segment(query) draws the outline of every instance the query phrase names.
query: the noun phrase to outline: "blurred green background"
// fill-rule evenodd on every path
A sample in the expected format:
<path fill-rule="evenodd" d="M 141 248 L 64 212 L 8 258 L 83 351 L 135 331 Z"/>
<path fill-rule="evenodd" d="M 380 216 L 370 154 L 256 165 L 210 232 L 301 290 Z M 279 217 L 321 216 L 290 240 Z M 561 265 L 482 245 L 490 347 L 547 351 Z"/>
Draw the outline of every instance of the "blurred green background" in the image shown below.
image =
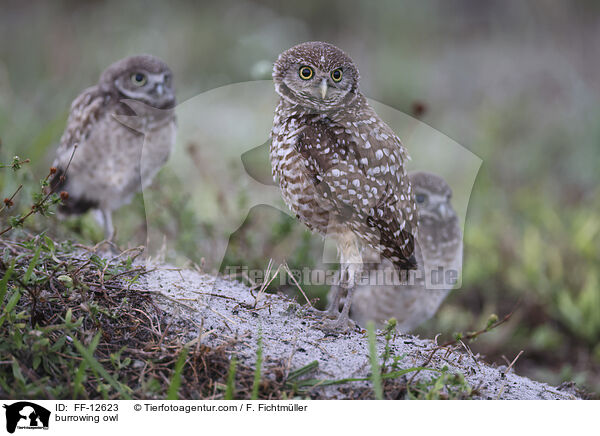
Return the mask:
<path fill-rule="evenodd" d="M 280 52 L 307 39 L 333 42 L 351 55 L 361 70 L 361 88 L 368 97 L 416 116 L 484 159 L 475 184 L 465 224 L 465 248 L 463 288 L 452 293 L 435 318 L 418 331 L 429 338 L 440 332 L 448 339 L 454 332 L 480 329 L 492 312 L 502 316 L 518 306 L 509 323 L 479 338 L 471 347 L 501 365 L 526 350 L 515 366 L 519 373 L 553 383 L 572 379 L 589 390 L 600 393 L 600 192 L 597 185 L 600 159 L 600 6 L 597 2 L 449 1 L 417 2 L 386 1 L 288 2 L 248 1 L 226 2 L 107 2 L 95 1 L 1 2 L 0 11 L 0 158 L 5 163 L 15 154 L 32 160 L 26 171 L 15 174 L 8 170 L 0 171 L 0 189 L 5 198 L 22 182 L 26 186 L 15 208 L 27 208 L 30 193 L 46 173 L 72 101 L 81 90 L 95 83 L 102 69 L 122 56 L 148 52 L 164 59 L 174 71 L 179 102 L 226 84 L 269 78 L 272 63 Z M 303 244 L 288 261 L 292 265 L 309 265 L 321 242 L 285 216 L 267 225 L 259 212 L 245 224 L 253 228 L 232 244 L 248 265 L 264 265 L 280 237 L 298 234 Z M 212 224 L 198 219 L 187 208 L 188 198 L 175 190 L 160 198 L 164 205 L 163 225 L 178 236 L 177 250 L 198 263 L 202 261 L 197 241 L 211 236 Z M 93 243 L 101 234 L 90 216 L 60 224 L 56 219 L 31 221 L 30 231 L 48 229 L 55 235 Z M 141 196 L 116 214 L 115 221 L 122 235 L 143 234 L 145 208 Z M 170 174 L 161 172 L 157 186 L 168 187 Z M 233 204 L 245 204 L 244 192 L 237 192 Z"/>

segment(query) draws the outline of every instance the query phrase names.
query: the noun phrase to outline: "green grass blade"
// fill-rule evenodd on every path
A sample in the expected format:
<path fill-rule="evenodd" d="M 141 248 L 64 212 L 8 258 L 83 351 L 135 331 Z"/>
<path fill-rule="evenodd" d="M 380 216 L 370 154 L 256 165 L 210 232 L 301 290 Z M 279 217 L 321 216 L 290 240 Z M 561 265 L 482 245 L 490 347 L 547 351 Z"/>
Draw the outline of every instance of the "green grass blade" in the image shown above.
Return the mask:
<path fill-rule="evenodd" d="M 419 367 L 411 367 L 413 368 L 409 368 L 401 370 L 391 372 L 383 374 L 381 378 L 386 379 L 400 377 L 408 373 L 419 371 L 424 371 L 443 372 L 440 370 L 435 368 Z"/>
<path fill-rule="evenodd" d="M 85 359 L 81 361 L 73 382 L 73 399 L 77 399 L 80 393 L 83 393 L 85 390 L 82 383 L 86 371 L 88 366 Z"/>
<path fill-rule="evenodd" d="M 383 400 L 383 392 L 381 375 L 381 371 L 378 357 L 377 353 L 375 331 L 375 327 L 373 322 L 369 322 L 367 325 L 367 331 L 369 347 L 369 352 L 371 368 L 371 377 L 370 377 L 373 387 L 375 398 L 379 400 Z"/>
<path fill-rule="evenodd" d="M 289 376 L 288 377 L 288 381 L 294 380 L 303 375 L 311 372 L 319 367 L 319 363 L 316 360 L 300 368 L 290 372 Z"/>
<path fill-rule="evenodd" d="M 14 270 L 15 261 L 14 258 L 10 266 L 6 271 L 5 274 L 0 281 L 0 303 L 1 305 L 4 300 L 4 298 L 7 292 L 8 286 L 8 282 Z"/>
<path fill-rule="evenodd" d="M 0 326 L 2 326 L 7 317 L 17 304 L 21 297 L 21 291 L 17 289 L 9 300 L 3 312 L 2 316 L 0 316 Z"/>
<path fill-rule="evenodd" d="M 175 400 L 179 399 L 178 395 L 178 391 L 181 385 L 181 377 L 188 353 L 188 349 L 184 347 L 181 352 L 177 361 L 175 365 L 174 371 L 169 388 L 167 394 L 167 400 Z"/>
<path fill-rule="evenodd" d="M 234 400 L 235 382 L 235 378 L 237 362 L 237 358 L 233 357 L 230 363 L 228 375 L 227 380 L 226 390 L 224 400 Z"/>
<path fill-rule="evenodd" d="M 38 262 L 42 247 L 40 244 L 36 249 L 33 257 L 28 267 L 28 268 L 23 277 L 23 282 L 28 284 L 34 269 Z"/>
<path fill-rule="evenodd" d="M 263 331 L 259 330 L 256 361 L 255 367 L 253 384 L 251 396 L 251 400 L 258 400 L 258 392 L 260 384 L 261 376 L 261 370 L 263 359 L 262 334 Z"/>

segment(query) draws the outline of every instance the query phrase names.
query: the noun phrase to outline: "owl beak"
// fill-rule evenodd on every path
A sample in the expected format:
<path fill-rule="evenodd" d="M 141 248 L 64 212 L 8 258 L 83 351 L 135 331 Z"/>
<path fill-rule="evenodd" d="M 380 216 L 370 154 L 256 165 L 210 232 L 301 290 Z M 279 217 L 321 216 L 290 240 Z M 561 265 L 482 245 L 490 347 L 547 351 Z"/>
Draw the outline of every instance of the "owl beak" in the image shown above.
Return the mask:
<path fill-rule="evenodd" d="M 164 85 L 161 83 L 159 83 L 156 87 L 156 91 L 158 95 L 158 96 L 162 96 L 164 93 Z"/>
<path fill-rule="evenodd" d="M 320 85 L 320 88 L 322 99 L 325 99 L 328 87 L 327 84 L 327 79 L 323 79 Z"/>
<path fill-rule="evenodd" d="M 451 212 L 446 204 L 442 203 L 437 207 L 437 211 L 440 217 L 444 220 L 448 218 L 450 216 Z"/>

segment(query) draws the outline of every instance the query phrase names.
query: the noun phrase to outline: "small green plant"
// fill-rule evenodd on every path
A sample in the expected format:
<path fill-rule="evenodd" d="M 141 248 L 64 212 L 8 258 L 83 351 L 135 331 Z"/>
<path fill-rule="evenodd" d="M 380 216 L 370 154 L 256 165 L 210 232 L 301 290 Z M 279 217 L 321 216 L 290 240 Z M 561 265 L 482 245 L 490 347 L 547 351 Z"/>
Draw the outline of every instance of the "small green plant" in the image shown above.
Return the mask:
<path fill-rule="evenodd" d="M 391 365 L 392 370 L 398 369 L 398 362 L 405 356 L 393 356 L 392 350 L 390 345 L 393 338 L 394 339 L 397 333 L 396 327 L 397 325 L 397 320 L 394 318 L 390 318 L 386 323 L 384 330 L 384 337 L 385 341 L 384 346 L 384 350 L 381 357 L 382 361 L 381 370 L 384 374 L 387 370 L 388 361 L 391 359 L 392 360 Z"/>
<path fill-rule="evenodd" d="M 92 340 L 88 349 L 75 338 L 73 338 L 73 344 L 87 363 L 87 367 L 91 368 L 97 378 L 101 378 L 107 381 L 110 386 L 120 393 L 122 399 L 131 399 L 129 392 L 129 388 L 115 379 L 98 361 L 94 356 L 94 353 L 99 343 L 101 333 L 97 333 Z M 102 383 L 98 384 L 98 388 L 101 392 L 104 399 L 109 399 L 108 389 Z"/>
<path fill-rule="evenodd" d="M 472 396 L 473 390 L 466 381 L 463 374 L 459 373 L 450 373 L 445 365 L 442 369 L 440 374 L 432 378 L 417 381 L 414 385 L 408 387 L 408 398 L 413 399 L 439 400 L 442 399 L 467 399 Z"/>
<path fill-rule="evenodd" d="M 66 192 L 56 193 L 50 188 L 50 182 L 57 172 L 57 168 L 51 167 L 47 175 L 39 182 L 39 186 L 32 194 L 32 203 L 26 212 L 18 213 L 18 212 L 3 218 L 6 223 L 0 229 L 0 236 L 5 234 L 16 228 L 22 227 L 26 220 L 33 215 L 37 214 L 42 216 L 46 216 L 53 213 L 53 207 L 68 196 Z M 7 211 L 15 206 L 16 198 L 23 188 L 23 184 L 19 184 L 15 191 L 8 197 L 4 199 L 3 204 L 0 208 L 0 213 Z M 0 168 L 10 168 L 15 172 L 21 169 L 23 165 L 30 162 L 29 159 L 22 159 L 15 155 L 11 164 L 0 163 Z"/>
<path fill-rule="evenodd" d="M 188 349 L 184 347 L 181 351 L 175 366 L 170 385 L 167 394 L 167 400 L 173 400 L 178 399 L 178 392 L 181 385 L 181 379 L 183 370 L 188 354 Z"/>

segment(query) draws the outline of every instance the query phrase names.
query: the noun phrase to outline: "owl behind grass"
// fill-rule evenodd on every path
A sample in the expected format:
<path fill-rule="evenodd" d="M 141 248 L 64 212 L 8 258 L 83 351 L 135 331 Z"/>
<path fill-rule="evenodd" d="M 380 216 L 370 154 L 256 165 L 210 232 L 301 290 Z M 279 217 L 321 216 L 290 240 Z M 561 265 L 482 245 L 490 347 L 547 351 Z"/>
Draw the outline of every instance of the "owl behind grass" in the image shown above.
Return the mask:
<path fill-rule="evenodd" d="M 374 321 L 378 327 L 382 327 L 387 319 L 396 318 L 398 331 L 405 333 L 409 332 L 433 316 L 454 285 L 453 278 L 457 278 L 462 268 L 462 234 L 458 217 L 451 205 L 452 190 L 440 176 L 424 172 L 409 173 L 419 211 L 419 231 L 416 243 L 416 256 L 418 260 L 419 270 L 413 277 L 414 281 L 406 284 L 386 283 L 396 272 L 391 262 L 384 260 L 380 263 L 377 254 L 370 250 L 363 254 L 371 283 L 358 285 L 349 317 L 364 327 L 368 321 Z M 433 283 L 443 278 L 447 281 Z M 429 285 L 426 281 L 427 276 L 430 281 Z"/>
<path fill-rule="evenodd" d="M 344 331 L 348 328 L 348 316 L 357 276 L 362 268 L 362 251 L 366 246 L 391 261 L 399 270 L 415 269 L 414 242 L 417 226 L 416 204 L 404 165 L 408 158 L 406 150 L 392 129 L 382 121 L 359 90 L 359 72 L 353 61 L 339 48 L 323 42 L 308 42 L 296 46 L 282 53 L 275 63 L 273 73 L 275 88 L 281 98 L 275 112 L 270 153 L 273 177 L 279 183 L 284 201 L 306 226 L 321 235 L 335 238 L 340 256 L 341 270 L 338 291 L 330 303 L 326 316 L 336 319 L 332 322 L 327 319 L 322 326 L 329 330 Z M 338 307 L 341 293 L 348 295 L 340 313 Z"/>
<path fill-rule="evenodd" d="M 112 212 L 130 201 L 135 194 L 150 184 L 154 176 L 167 160 L 175 141 L 176 127 L 174 108 L 176 103 L 171 70 L 163 61 L 149 54 L 124 58 L 114 63 L 101 74 L 98 84 L 86 89 L 73 101 L 65 130 L 61 139 L 53 166 L 58 170 L 50 186 L 57 192 L 66 191 L 69 197 L 62 195 L 63 203 L 59 208 L 60 216 L 79 215 L 91 210 L 100 211 L 99 220 L 103 224 L 105 239 L 112 239 L 114 232 L 112 221 Z"/>

